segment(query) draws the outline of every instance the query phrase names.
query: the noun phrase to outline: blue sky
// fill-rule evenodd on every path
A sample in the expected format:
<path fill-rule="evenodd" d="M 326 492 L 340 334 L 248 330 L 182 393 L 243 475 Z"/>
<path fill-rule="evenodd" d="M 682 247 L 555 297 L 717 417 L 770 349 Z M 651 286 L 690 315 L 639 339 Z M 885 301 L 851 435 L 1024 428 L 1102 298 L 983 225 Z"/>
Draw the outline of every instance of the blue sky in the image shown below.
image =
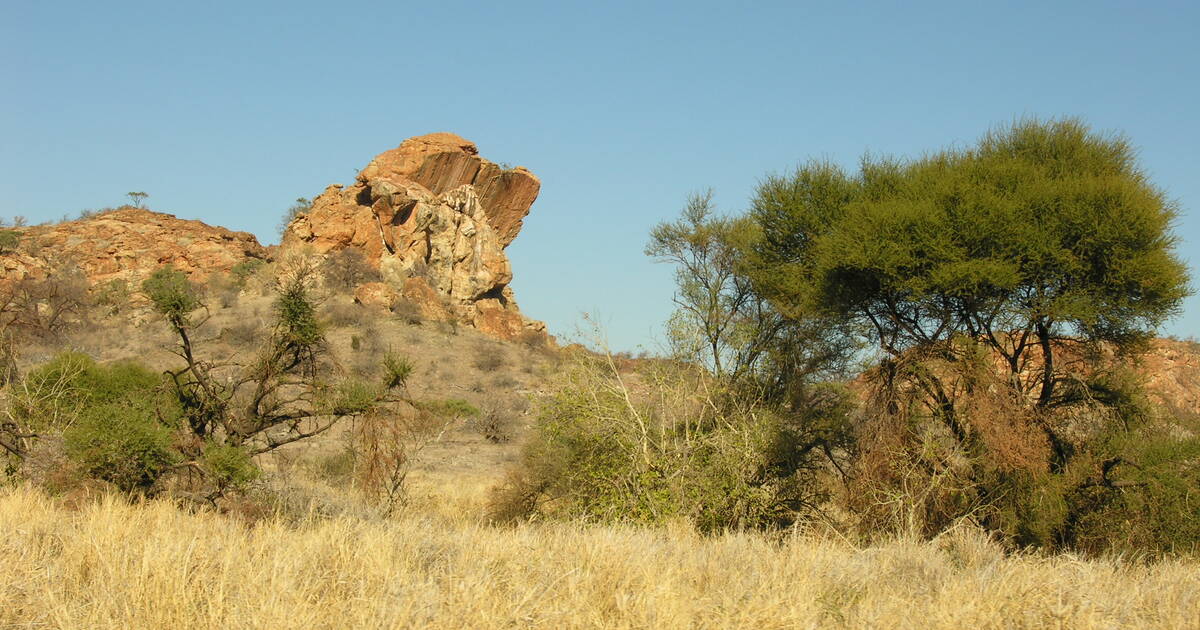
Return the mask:
<path fill-rule="evenodd" d="M 35 222 L 124 202 L 126 191 L 145 190 L 154 209 L 254 233 L 264 242 L 275 242 L 278 218 L 297 196 L 313 197 L 329 183 L 347 183 L 370 158 L 413 135 L 449 130 L 472 140 L 493 161 L 526 165 L 543 179 L 542 193 L 510 253 L 521 310 L 569 336 L 584 311 L 595 313 L 616 349 L 652 348 L 671 307 L 672 271 L 641 254 L 651 226 L 675 216 L 689 193 L 712 187 L 722 210 L 740 212 L 763 176 L 820 156 L 852 167 L 863 153 L 906 155 L 972 142 L 990 127 L 1024 116 L 1080 116 L 1101 131 L 1124 131 L 1139 149 L 1142 165 L 1180 207 L 1180 252 L 1194 270 L 1200 261 L 1200 90 L 1200 2 L 862 3 L 598 2 L 411 3 L 219 2 L 64 2 L 4 0 L 0 7 L 0 216 L 24 215 Z M 1200 336 L 1200 299 L 1192 297 L 1166 333 Z"/>

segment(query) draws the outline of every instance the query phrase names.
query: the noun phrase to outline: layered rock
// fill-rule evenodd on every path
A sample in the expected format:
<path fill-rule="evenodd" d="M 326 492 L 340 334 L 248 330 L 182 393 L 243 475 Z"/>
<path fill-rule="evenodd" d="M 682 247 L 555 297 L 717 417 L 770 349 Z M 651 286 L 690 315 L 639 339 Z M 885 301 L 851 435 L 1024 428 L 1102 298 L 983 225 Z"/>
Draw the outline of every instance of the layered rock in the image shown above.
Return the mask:
<path fill-rule="evenodd" d="M 39 277 L 65 266 L 79 271 L 93 284 L 119 279 L 136 282 L 164 264 L 170 264 L 201 279 L 214 272 L 227 272 L 235 265 L 248 259 L 268 259 L 268 252 L 250 233 L 234 231 L 143 209 L 127 207 L 86 218 L 49 225 L 17 228 L 22 245 L 19 251 L 0 256 L 0 271 L 2 280 L 18 280 L 26 276 Z"/>
<path fill-rule="evenodd" d="M 525 168 L 506 169 L 480 157 L 474 144 L 453 134 L 441 133 L 413 138 L 376 157 L 358 175 L 352 186 L 332 185 L 314 200 L 310 211 L 296 218 L 286 229 L 281 247 L 283 253 L 308 249 L 323 256 L 345 248 L 359 248 L 395 293 L 415 302 L 425 312 L 444 310 L 451 316 L 490 335 L 509 340 L 528 331 L 544 331 L 544 324 L 524 318 L 517 308 L 510 286 L 512 270 L 504 249 L 514 239 L 539 190 L 541 182 Z M 373 286 L 361 296 L 365 301 L 379 302 L 384 291 Z"/>
<path fill-rule="evenodd" d="M 357 176 L 357 181 L 363 185 L 377 179 L 405 180 L 419 184 L 435 195 L 441 195 L 464 185 L 471 185 L 478 195 L 492 228 L 505 247 L 513 241 L 540 190 L 540 181 L 524 167 L 507 169 L 478 156 L 478 149 L 473 143 L 451 133 L 435 133 L 408 139 L 398 147 L 376 156 Z"/>

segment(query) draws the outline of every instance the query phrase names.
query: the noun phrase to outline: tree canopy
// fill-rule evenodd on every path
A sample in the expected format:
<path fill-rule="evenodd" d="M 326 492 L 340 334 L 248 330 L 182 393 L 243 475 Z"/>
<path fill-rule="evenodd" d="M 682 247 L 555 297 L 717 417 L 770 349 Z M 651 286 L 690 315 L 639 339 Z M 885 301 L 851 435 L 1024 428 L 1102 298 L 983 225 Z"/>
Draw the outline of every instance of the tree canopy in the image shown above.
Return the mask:
<path fill-rule="evenodd" d="M 1134 151 L 1125 137 L 1098 135 L 1077 119 L 1044 122 L 1031 119 L 993 130 L 971 148 L 942 150 L 911 160 L 865 157 L 856 174 L 824 162 L 809 162 L 787 175 L 768 177 L 759 187 L 751 209 L 764 234 L 750 261 L 758 288 L 786 313 L 821 312 L 850 320 L 887 355 L 897 357 L 914 348 L 950 353 L 949 341 L 964 336 L 981 341 L 1002 355 L 1014 374 L 1025 372 L 1033 349 L 1045 357 L 1039 377 L 1027 384 L 1043 406 L 1054 400 L 1053 344 L 1067 340 L 1105 341 L 1124 348 L 1150 335 L 1165 319 L 1176 313 L 1189 290 L 1187 270 L 1174 251 L 1176 240 L 1171 231 L 1177 209 L 1137 166 Z"/>

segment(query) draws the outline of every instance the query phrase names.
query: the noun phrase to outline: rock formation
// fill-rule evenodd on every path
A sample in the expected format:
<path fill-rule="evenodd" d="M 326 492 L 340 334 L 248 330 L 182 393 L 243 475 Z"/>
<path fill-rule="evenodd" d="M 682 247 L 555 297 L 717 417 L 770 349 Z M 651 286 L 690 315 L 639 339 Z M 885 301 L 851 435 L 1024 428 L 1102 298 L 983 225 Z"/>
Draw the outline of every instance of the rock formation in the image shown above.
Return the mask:
<path fill-rule="evenodd" d="M 272 259 L 275 253 L 325 256 L 347 248 L 360 249 L 368 263 L 379 270 L 384 284 L 358 287 L 357 302 L 392 307 L 404 300 L 425 319 L 453 319 L 505 340 L 531 333 L 545 335 L 545 325 L 520 314 L 511 291 L 512 270 L 504 248 L 514 240 L 540 189 L 540 181 L 525 168 L 505 168 L 478 156 L 476 145 L 450 133 L 436 133 L 407 140 L 397 148 L 380 154 L 363 169 L 351 186 L 331 185 L 314 200 L 311 210 L 287 226 L 280 248 L 263 248 L 252 235 L 137 208 L 128 207 L 54 225 L 16 228 L 22 246 L 0 252 L 0 282 L 78 270 L 93 285 L 120 278 L 135 284 L 161 265 L 170 264 L 200 279 L 250 259 Z"/>
<path fill-rule="evenodd" d="M 215 272 L 229 271 L 233 266 L 250 258 L 268 259 L 268 252 L 251 234 L 208 225 L 199 221 L 179 219 L 171 215 L 129 207 L 125 207 L 86 218 L 49 225 L 16 228 L 22 245 L 21 249 L 0 257 L 0 280 L 18 280 L 26 276 L 41 277 L 51 272 L 52 268 L 65 266 L 82 273 L 93 285 L 119 279 L 136 282 L 164 264 L 168 264 L 201 278 Z"/>
<path fill-rule="evenodd" d="M 511 339 L 528 331 L 544 332 L 545 325 L 521 316 L 511 290 L 512 271 L 504 249 L 515 238 L 540 188 L 540 181 L 525 168 L 506 169 L 478 156 L 476 145 L 453 134 L 437 133 L 406 140 L 398 148 L 382 153 L 363 169 L 352 186 L 331 185 L 314 200 L 310 212 L 296 218 L 286 229 L 280 251 L 285 253 L 307 249 L 322 256 L 349 247 L 360 249 L 397 295 L 414 301 L 423 312 L 436 312 L 443 307 L 451 316 L 497 338 Z M 379 303 L 387 292 L 373 286 L 361 296 L 365 301 Z"/>

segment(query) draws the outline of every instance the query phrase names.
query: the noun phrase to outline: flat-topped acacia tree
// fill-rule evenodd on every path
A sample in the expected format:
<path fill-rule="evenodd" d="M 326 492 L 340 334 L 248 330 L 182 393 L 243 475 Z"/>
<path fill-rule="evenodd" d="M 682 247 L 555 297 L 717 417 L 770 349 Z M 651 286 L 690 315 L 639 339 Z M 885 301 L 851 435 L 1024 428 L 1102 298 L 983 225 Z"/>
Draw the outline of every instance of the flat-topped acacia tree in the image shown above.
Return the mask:
<path fill-rule="evenodd" d="M 953 362 L 963 358 L 965 340 L 975 340 L 990 349 L 1008 369 L 1013 386 L 1037 409 L 1047 409 L 1069 397 L 1055 356 L 1065 344 L 1106 342 L 1119 350 L 1134 349 L 1179 309 L 1189 292 L 1187 270 L 1175 252 L 1175 206 L 1137 165 L 1133 148 L 1124 137 L 1098 135 L 1077 119 L 1048 121 L 1028 120 L 993 130 L 971 148 L 942 150 L 911 160 L 865 158 L 856 174 L 824 162 L 811 162 L 786 175 L 769 177 L 758 187 L 751 211 L 763 234 L 748 260 L 757 287 L 785 312 L 800 317 L 810 312 L 844 319 L 888 359 L 897 362 L 925 356 Z M 966 430 L 956 422 L 954 404 L 934 370 L 908 372 L 960 440 Z"/>

